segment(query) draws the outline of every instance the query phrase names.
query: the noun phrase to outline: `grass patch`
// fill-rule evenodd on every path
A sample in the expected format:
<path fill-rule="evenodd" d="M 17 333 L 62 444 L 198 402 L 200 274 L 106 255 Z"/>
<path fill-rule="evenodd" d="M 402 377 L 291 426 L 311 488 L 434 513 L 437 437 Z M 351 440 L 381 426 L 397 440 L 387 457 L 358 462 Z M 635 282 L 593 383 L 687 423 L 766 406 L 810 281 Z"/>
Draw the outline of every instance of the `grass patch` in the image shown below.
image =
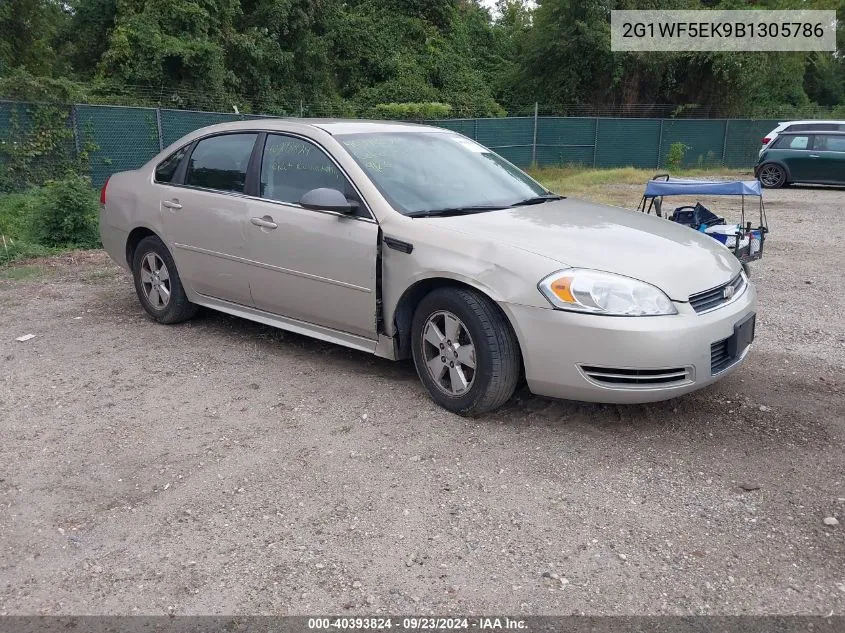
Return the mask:
<path fill-rule="evenodd" d="M 662 170 L 656 169 L 641 169 L 630 167 L 607 169 L 593 169 L 580 166 L 565 166 L 561 167 L 532 169 L 528 172 L 540 182 L 552 190 L 567 196 L 580 197 L 601 201 L 613 201 L 619 204 L 619 198 L 631 198 L 630 187 L 626 187 L 623 193 L 614 195 L 612 190 L 615 185 L 637 185 L 644 191 L 646 182 Z M 710 168 L 706 169 L 691 169 L 672 172 L 672 177 L 741 179 L 751 177 L 750 171 L 724 168 Z"/>
<path fill-rule="evenodd" d="M 90 271 L 85 274 L 85 279 L 89 281 L 96 281 L 104 279 L 111 279 L 119 277 L 122 271 L 118 268 L 110 266 L 106 268 L 96 268 Z"/>
<path fill-rule="evenodd" d="M 14 240 L 6 236 L 0 236 L 0 269 L 16 261 L 49 256 L 56 253 L 57 249 L 43 246 L 20 240 Z"/>
<path fill-rule="evenodd" d="M 8 266 L 0 268 L 0 280 L 15 281 L 21 281 L 39 278 L 45 275 L 49 272 L 48 268 L 42 266 L 32 265 L 23 265 L 19 266 Z"/>

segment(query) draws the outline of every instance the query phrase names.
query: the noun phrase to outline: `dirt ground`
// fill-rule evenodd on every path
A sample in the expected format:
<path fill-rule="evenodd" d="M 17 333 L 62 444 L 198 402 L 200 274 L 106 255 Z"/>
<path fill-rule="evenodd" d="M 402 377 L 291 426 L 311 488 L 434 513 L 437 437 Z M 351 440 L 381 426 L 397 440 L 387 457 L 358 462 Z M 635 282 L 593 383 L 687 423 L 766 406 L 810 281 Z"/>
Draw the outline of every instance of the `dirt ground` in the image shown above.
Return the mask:
<path fill-rule="evenodd" d="M 752 269 L 760 298 L 757 341 L 742 369 L 708 389 L 673 401 L 644 406 L 601 406 L 549 400 L 521 392 L 499 412 L 475 420 L 448 414 L 429 400 L 409 363 L 395 363 L 208 311 L 189 324 L 169 327 L 155 324 L 141 311 L 129 278 L 101 253 L 78 253 L 0 271 L 0 614 L 440 613 L 585 614 L 845 614 L 845 190 L 793 188 L 766 194 L 771 234 L 765 258 Z M 620 186 L 601 195 L 634 206 L 641 187 Z"/>

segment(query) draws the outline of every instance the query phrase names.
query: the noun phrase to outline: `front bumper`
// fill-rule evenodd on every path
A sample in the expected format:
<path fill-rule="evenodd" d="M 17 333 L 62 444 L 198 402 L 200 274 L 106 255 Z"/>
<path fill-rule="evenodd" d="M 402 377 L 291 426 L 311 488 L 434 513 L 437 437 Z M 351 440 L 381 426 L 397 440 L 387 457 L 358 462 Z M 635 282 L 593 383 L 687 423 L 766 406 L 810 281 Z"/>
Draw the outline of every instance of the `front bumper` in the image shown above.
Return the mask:
<path fill-rule="evenodd" d="M 514 327 L 521 346 L 527 381 L 531 391 L 537 395 L 591 402 L 616 403 L 643 403 L 669 399 L 705 387 L 735 370 L 745 358 L 750 346 L 726 366 L 720 365 L 715 373 L 711 365 L 711 355 L 719 342 L 729 339 L 734 333 L 734 327 L 756 311 L 756 290 L 750 282 L 740 297 L 731 303 L 707 313 L 697 313 L 686 303 L 676 303 L 677 315 L 653 317 L 613 317 L 584 314 L 505 303 L 500 304 Z"/>

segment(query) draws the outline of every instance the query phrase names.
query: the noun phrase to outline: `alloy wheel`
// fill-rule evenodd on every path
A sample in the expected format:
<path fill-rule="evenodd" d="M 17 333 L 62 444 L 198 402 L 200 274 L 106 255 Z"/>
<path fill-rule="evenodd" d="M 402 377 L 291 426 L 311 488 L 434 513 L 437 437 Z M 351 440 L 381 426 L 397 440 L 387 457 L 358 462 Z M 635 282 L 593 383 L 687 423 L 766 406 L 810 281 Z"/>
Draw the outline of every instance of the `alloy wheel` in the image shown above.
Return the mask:
<path fill-rule="evenodd" d="M 765 165 L 760 172 L 760 180 L 766 187 L 776 187 L 780 185 L 783 177 L 783 171 L 778 165 Z"/>
<path fill-rule="evenodd" d="M 466 393 L 474 383 L 476 368 L 476 349 L 467 327 L 456 315 L 447 311 L 439 311 L 429 316 L 424 326 L 421 342 L 424 362 L 430 376 L 439 389 L 450 396 L 457 396 Z"/>
<path fill-rule="evenodd" d="M 157 310 L 162 310 L 170 303 L 171 293 L 171 282 L 169 272 L 163 260 L 155 252 L 150 252 L 143 257 L 140 270 L 141 284 L 145 295 L 151 306 Z"/>

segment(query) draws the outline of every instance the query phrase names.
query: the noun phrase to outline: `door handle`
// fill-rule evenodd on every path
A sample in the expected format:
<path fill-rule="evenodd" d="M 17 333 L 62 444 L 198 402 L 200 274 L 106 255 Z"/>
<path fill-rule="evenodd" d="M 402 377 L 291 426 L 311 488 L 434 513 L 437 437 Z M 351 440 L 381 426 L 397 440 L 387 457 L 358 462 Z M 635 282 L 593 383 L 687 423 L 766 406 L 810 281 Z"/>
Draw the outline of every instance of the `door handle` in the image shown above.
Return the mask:
<path fill-rule="evenodd" d="M 258 226 L 262 228 L 271 229 L 275 229 L 279 226 L 273 220 L 271 216 L 264 216 L 262 217 L 254 217 L 250 220 L 252 224 Z"/>
<path fill-rule="evenodd" d="M 819 155 L 811 154 L 810 153 L 809 158 L 819 158 Z"/>
<path fill-rule="evenodd" d="M 177 210 L 182 208 L 182 204 L 177 201 L 179 200 L 176 199 L 172 200 L 166 200 L 162 202 L 162 205 L 167 208 Z"/>

